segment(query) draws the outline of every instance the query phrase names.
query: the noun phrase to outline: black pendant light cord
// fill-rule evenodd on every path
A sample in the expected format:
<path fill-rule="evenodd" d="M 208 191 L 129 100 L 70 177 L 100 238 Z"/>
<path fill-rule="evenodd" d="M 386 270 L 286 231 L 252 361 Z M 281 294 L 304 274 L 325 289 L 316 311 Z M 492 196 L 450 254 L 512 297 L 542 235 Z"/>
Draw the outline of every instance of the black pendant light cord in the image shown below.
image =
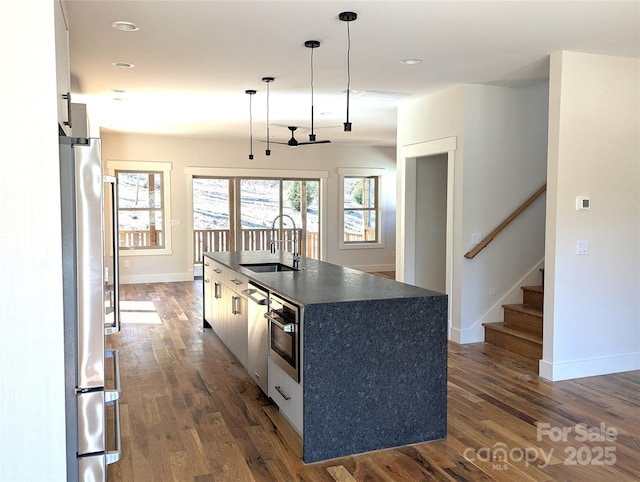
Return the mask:
<path fill-rule="evenodd" d="M 269 99 L 270 93 L 269 82 L 267 82 L 267 99 L 266 120 L 266 134 L 267 140 L 266 155 L 270 155 L 270 135 L 269 114 Z"/>
<path fill-rule="evenodd" d="M 249 160 L 253 160 L 254 158 L 253 151 L 252 146 L 253 148 L 253 127 L 252 104 L 252 96 L 258 91 L 254 90 L 246 90 L 245 93 L 249 95 L 250 101 L 249 111 L 250 111 L 250 146 Z"/>
<path fill-rule="evenodd" d="M 266 132 L 267 136 L 266 140 L 267 146 L 265 153 L 266 156 L 270 156 L 271 152 L 270 147 L 270 135 L 269 112 L 269 108 L 270 100 L 269 102 L 270 91 L 269 84 L 276 79 L 273 77 L 263 77 L 261 80 L 267 84 L 267 95 L 266 118 Z"/>
<path fill-rule="evenodd" d="M 311 131 L 309 135 L 309 142 L 316 142 L 316 136 L 314 132 L 314 49 L 320 47 L 320 42 L 316 40 L 309 40 L 305 42 L 305 46 L 311 49 L 311 53 L 310 60 L 311 64 L 310 66 L 311 82 L 310 80 L 311 88 Z"/>
<path fill-rule="evenodd" d="M 314 52 L 314 48 L 311 48 L 311 60 L 310 64 L 311 80 L 311 133 L 309 137 L 309 141 L 315 141 L 314 126 L 314 64 L 313 60 Z"/>
<path fill-rule="evenodd" d="M 349 110 L 350 102 L 349 104 L 350 94 L 350 84 L 351 80 L 350 67 L 350 52 L 351 48 L 350 29 L 350 25 L 347 21 L 347 38 L 348 42 L 347 51 L 347 89 L 346 120 L 344 127 L 344 131 L 351 131 L 351 124 L 349 121 Z"/>
<path fill-rule="evenodd" d="M 346 92 L 347 96 L 346 115 L 346 121 L 344 124 L 344 131 L 349 133 L 352 129 L 352 124 L 349 120 L 350 92 L 350 81 L 351 83 L 350 64 L 351 38 L 350 37 L 350 22 L 357 20 L 357 14 L 354 12 L 343 12 L 339 14 L 339 19 L 347 23 L 347 39 L 348 43 L 347 50 L 347 88 Z"/>

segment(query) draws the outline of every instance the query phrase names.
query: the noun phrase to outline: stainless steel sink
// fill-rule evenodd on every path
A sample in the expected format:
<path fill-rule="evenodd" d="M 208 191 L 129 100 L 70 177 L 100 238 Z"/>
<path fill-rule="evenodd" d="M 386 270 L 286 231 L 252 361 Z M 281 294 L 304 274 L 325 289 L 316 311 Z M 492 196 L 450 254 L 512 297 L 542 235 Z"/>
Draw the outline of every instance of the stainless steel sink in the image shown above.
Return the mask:
<path fill-rule="evenodd" d="M 298 271 L 298 270 L 290 266 L 279 263 L 255 263 L 251 264 L 241 264 L 239 265 L 254 272 L 262 273 L 271 272 L 279 272 Z"/>

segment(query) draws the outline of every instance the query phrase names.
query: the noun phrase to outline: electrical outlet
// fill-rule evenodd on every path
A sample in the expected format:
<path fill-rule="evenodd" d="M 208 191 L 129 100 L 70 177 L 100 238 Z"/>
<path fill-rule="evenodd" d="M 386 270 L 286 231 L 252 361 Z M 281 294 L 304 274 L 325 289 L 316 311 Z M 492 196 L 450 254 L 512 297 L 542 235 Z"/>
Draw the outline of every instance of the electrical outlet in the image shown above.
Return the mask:
<path fill-rule="evenodd" d="M 124 262 L 124 266 L 125 268 L 129 268 L 130 263 L 129 260 L 125 260 Z"/>
<path fill-rule="evenodd" d="M 489 295 L 496 295 L 497 293 L 497 289 L 495 288 L 489 288 Z"/>

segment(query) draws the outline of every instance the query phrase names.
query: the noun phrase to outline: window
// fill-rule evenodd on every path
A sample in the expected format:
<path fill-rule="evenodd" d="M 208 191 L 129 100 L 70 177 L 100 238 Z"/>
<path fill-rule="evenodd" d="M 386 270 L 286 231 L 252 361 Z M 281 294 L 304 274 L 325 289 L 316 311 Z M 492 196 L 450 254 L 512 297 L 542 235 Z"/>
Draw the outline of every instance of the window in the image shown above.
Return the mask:
<path fill-rule="evenodd" d="M 107 167 L 113 170 L 118 182 L 118 217 L 119 243 L 122 255 L 148 255 L 171 254 L 171 240 L 170 189 L 171 163 L 165 162 L 107 161 Z"/>
<path fill-rule="evenodd" d="M 237 249 L 244 250 L 269 250 L 271 241 L 275 238 L 278 242 L 277 249 L 291 252 L 295 251 L 304 256 L 318 259 L 320 250 L 318 232 L 319 201 L 318 197 L 319 181 L 302 179 L 271 179 L 239 178 L 240 186 L 240 224 L 239 231 L 241 239 Z M 271 232 L 275 222 L 277 233 Z"/>
<path fill-rule="evenodd" d="M 371 175 L 371 169 L 340 169 L 341 187 L 341 224 L 342 238 L 340 248 L 357 247 L 379 247 L 383 245 L 381 237 L 381 215 L 380 194 L 381 174 Z"/>
<path fill-rule="evenodd" d="M 203 252 L 235 250 L 239 251 L 270 250 L 271 239 L 278 240 L 278 250 L 291 252 L 296 245 L 300 255 L 321 260 L 324 230 L 321 226 L 326 200 L 322 194 L 326 189 L 327 171 L 303 170 L 280 170 L 186 167 L 186 174 L 191 176 L 190 191 L 191 208 L 193 212 L 191 237 L 194 268 L 194 273 L 199 272 Z M 275 219 L 275 230 L 271 230 Z"/>
<path fill-rule="evenodd" d="M 192 179 L 193 207 L 194 265 L 201 264 L 203 252 L 210 251 L 245 250 L 269 250 L 271 241 L 274 237 L 279 240 L 278 250 L 293 251 L 294 245 L 302 256 L 320 259 L 319 217 L 320 213 L 320 181 L 316 179 L 286 179 L 247 177 L 215 178 L 195 175 Z M 275 225 L 277 233 L 272 231 L 273 221 L 280 215 Z"/>
<path fill-rule="evenodd" d="M 163 231 L 162 172 L 135 172 L 117 171 L 118 187 L 118 211 L 120 248 L 164 248 Z"/>

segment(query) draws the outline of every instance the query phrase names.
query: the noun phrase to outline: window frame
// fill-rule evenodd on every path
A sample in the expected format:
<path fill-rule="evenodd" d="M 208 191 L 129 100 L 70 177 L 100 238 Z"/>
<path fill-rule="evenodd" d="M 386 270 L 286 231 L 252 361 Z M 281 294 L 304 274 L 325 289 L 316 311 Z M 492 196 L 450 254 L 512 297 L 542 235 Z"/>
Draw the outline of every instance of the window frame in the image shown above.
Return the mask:
<path fill-rule="evenodd" d="M 162 207 L 163 233 L 164 243 L 164 247 L 120 247 L 120 256 L 140 256 L 169 255 L 173 254 L 171 241 L 172 237 L 171 196 L 171 175 L 172 163 L 161 161 L 112 161 L 107 161 L 107 167 L 110 174 L 116 176 L 120 172 L 143 173 L 161 173 Z M 149 208 L 154 210 L 157 208 Z"/>
<path fill-rule="evenodd" d="M 339 221 L 338 230 L 339 236 L 338 249 L 352 249 L 385 248 L 383 224 L 383 213 L 384 211 L 382 191 L 382 185 L 384 169 L 378 168 L 338 168 L 339 180 Z M 376 237 L 374 241 L 344 241 L 344 230 L 345 210 L 355 210 L 352 208 L 345 208 L 344 201 L 345 178 L 376 178 L 376 184 L 375 207 L 374 209 L 376 222 Z M 369 208 L 365 210 L 373 210 Z"/>
<path fill-rule="evenodd" d="M 318 222 L 319 230 L 319 260 L 325 260 L 327 243 L 326 234 L 327 213 L 328 209 L 327 200 L 327 187 L 329 172 L 325 170 L 279 169 L 233 168 L 211 167 L 194 167 L 189 166 L 184 169 L 188 180 L 187 187 L 188 211 L 193 212 L 192 177 L 235 178 L 255 178 L 262 179 L 267 178 L 289 180 L 306 180 L 319 181 L 319 204 L 320 214 Z M 191 241 L 193 230 L 192 216 L 188 216 L 188 225 L 189 244 L 188 253 L 189 259 L 193 259 L 193 247 Z"/>

